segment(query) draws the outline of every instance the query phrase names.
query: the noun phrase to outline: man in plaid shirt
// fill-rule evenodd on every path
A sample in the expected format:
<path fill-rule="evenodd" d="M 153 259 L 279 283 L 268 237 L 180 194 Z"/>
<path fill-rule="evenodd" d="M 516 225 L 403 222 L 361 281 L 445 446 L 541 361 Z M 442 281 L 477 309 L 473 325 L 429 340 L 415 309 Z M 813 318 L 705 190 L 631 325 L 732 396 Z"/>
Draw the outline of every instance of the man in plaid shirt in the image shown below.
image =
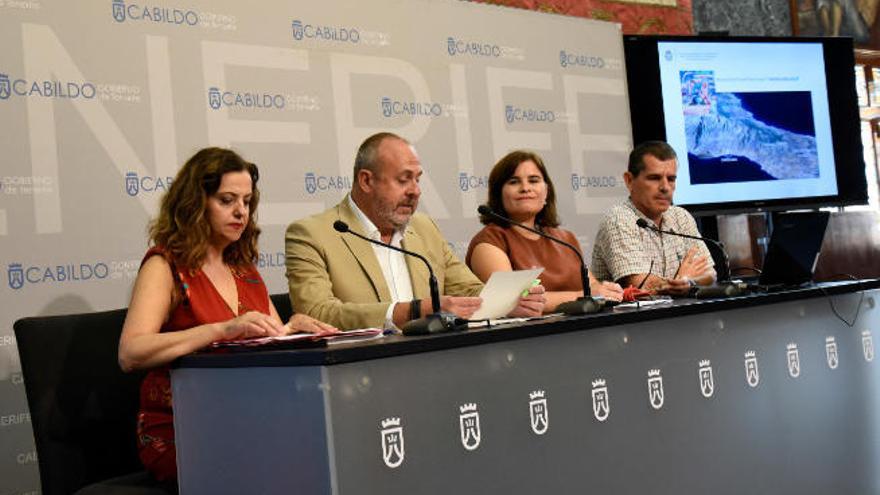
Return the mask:
<path fill-rule="evenodd" d="M 630 194 L 626 201 L 611 208 L 601 222 L 594 245 L 591 270 L 598 280 L 614 280 L 624 287 L 632 285 L 664 294 L 685 295 L 698 285 L 709 285 L 716 280 L 711 256 L 704 242 L 661 233 L 637 225 L 638 219 L 644 219 L 648 226 L 677 233 L 700 236 L 694 219 L 685 209 L 672 205 L 677 169 L 677 154 L 667 143 L 660 141 L 648 141 L 637 146 L 629 156 L 628 170 L 623 175 Z"/>

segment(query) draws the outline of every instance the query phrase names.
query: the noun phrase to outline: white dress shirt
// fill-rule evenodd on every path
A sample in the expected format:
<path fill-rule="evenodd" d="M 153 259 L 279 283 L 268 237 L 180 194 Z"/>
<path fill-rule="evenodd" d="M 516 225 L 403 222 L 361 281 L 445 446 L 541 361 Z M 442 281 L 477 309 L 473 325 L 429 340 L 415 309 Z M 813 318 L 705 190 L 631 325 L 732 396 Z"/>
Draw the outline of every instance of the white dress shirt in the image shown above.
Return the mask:
<path fill-rule="evenodd" d="M 373 250 L 376 256 L 387 284 L 392 300 L 385 317 L 385 328 L 395 328 L 393 321 L 393 310 L 397 302 L 410 302 L 413 298 L 412 284 L 409 271 L 404 254 L 397 251 L 372 244 Z M 380 231 L 349 196 L 348 200 L 351 207 L 362 226 L 367 237 L 382 242 Z M 390 245 L 400 248 L 403 237 L 403 231 L 395 230 L 390 241 Z"/>

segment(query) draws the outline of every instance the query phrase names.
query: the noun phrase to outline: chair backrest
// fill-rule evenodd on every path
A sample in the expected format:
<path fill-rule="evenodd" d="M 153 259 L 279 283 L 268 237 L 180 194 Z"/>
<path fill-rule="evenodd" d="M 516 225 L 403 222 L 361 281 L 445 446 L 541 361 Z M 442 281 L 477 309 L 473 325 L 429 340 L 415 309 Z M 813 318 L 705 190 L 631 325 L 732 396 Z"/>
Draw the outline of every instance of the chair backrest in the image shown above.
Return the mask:
<path fill-rule="evenodd" d="M 288 293 L 283 293 L 281 294 L 272 294 L 270 297 L 277 311 L 282 322 L 286 323 L 293 313 L 290 300 Z"/>
<path fill-rule="evenodd" d="M 139 406 L 139 387 L 144 373 L 123 373 L 117 363 L 117 349 L 126 309 L 73 315 L 22 318 L 14 325 L 37 452 L 43 494 L 69 494 L 90 483 L 144 469 L 137 455 L 135 431 L 136 416 Z"/>

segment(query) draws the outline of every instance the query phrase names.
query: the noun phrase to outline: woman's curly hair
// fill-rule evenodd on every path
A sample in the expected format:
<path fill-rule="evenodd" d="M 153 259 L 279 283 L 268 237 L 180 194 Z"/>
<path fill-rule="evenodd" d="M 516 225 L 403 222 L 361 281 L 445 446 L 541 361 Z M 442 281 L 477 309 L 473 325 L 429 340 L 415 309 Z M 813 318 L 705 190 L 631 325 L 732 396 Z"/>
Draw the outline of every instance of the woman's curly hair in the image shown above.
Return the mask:
<path fill-rule="evenodd" d="M 254 262 L 258 255 L 257 241 L 260 231 L 256 223 L 256 212 L 259 201 L 259 192 L 257 185 L 259 174 L 257 166 L 245 160 L 233 150 L 212 147 L 200 150 L 187 161 L 179 171 L 166 194 L 162 197 L 159 214 L 149 225 L 149 237 L 152 244 L 163 247 L 168 255 L 182 268 L 195 269 L 200 267 L 205 258 L 212 232 L 206 213 L 207 200 L 219 189 L 223 175 L 230 172 L 247 171 L 252 178 L 252 197 L 250 201 L 248 222 L 239 240 L 227 246 L 223 253 L 223 260 L 231 266 L 244 266 Z"/>

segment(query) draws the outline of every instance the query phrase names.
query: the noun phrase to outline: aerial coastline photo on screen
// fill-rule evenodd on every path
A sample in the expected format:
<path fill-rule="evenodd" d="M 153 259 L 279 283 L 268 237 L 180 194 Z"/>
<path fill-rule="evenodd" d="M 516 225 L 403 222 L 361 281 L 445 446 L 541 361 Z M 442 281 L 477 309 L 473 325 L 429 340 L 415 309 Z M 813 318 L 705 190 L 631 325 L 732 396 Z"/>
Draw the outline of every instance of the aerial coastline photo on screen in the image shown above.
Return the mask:
<path fill-rule="evenodd" d="M 714 71 L 690 71 L 680 71 L 682 100 L 691 184 L 709 184 L 790 179 L 819 178 L 819 169 L 811 96 L 810 91 L 786 91 L 725 93 L 715 91 Z"/>

